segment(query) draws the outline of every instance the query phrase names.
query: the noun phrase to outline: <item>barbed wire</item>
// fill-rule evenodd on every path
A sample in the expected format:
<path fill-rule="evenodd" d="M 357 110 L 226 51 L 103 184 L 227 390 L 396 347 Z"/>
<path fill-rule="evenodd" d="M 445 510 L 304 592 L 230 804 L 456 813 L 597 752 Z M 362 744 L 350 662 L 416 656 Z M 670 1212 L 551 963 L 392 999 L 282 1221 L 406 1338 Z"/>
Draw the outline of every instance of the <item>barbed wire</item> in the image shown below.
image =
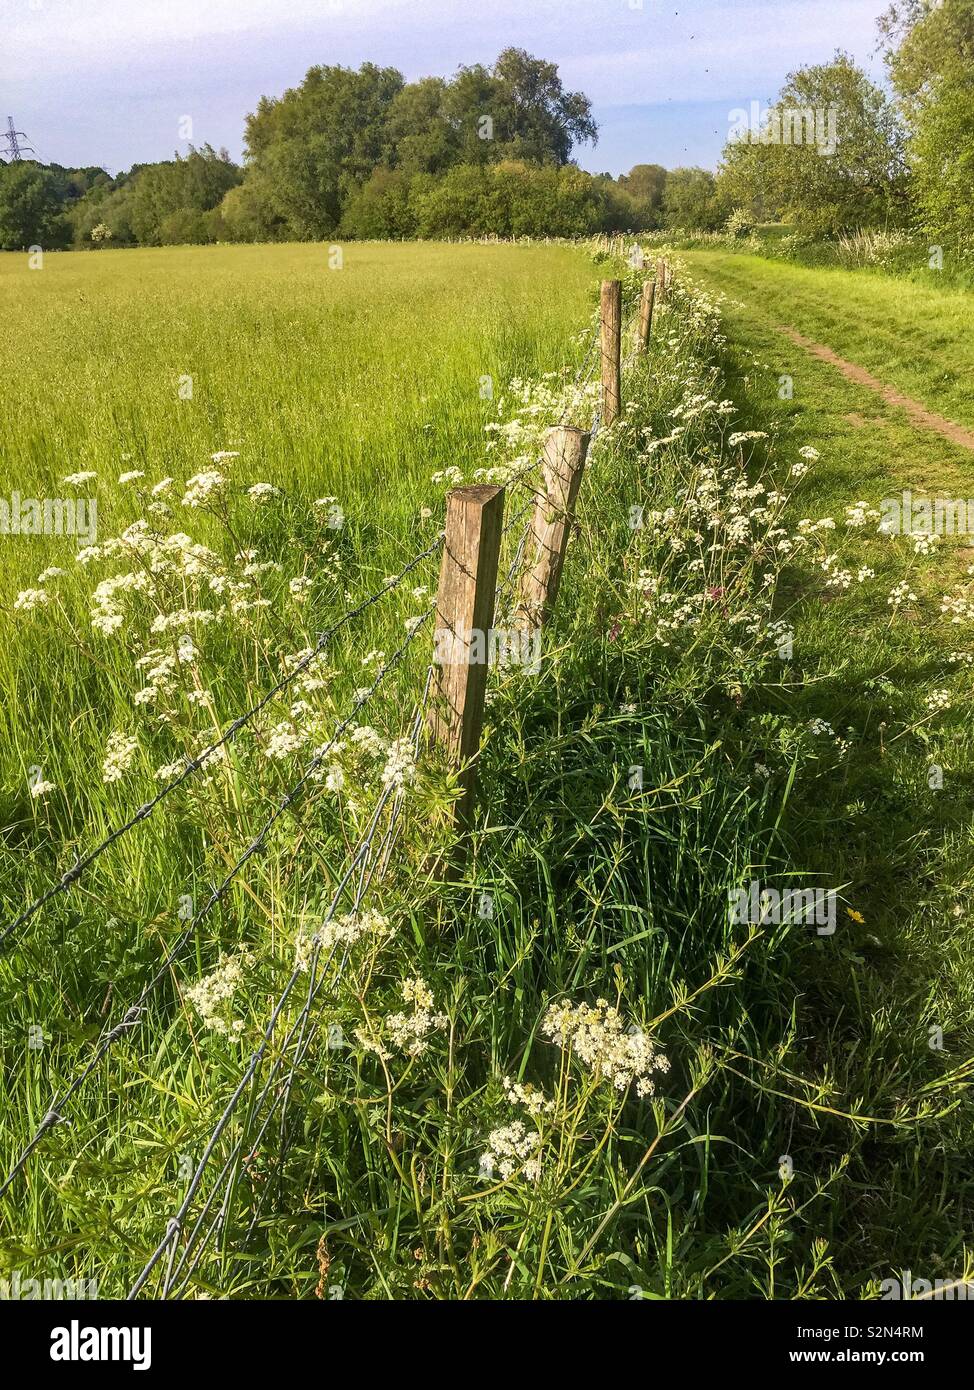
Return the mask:
<path fill-rule="evenodd" d="M 46 1132 L 57 1124 L 69 1122 L 61 1112 L 79 1091 L 118 1039 L 140 1024 L 146 1002 L 157 987 L 200 923 L 223 898 L 238 874 L 263 846 L 271 829 L 290 807 L 339 740 L 391 671 L 398 666 L 419 632 L 435 610 L 435 602 L 412 627 L 406 639 L 377 674 L 371 686 L 355 699 L 351 713 L 342 720 L 327 743 L 315 753 L 299 779 L 285 795 L 203 906 L 189 921 L 135 1002 L 118 1022 L 104 1033 L 87 1065 L 62 1094 L 56 1094 L 31 1139 L 21 1152 L 0 1188 L 0 1200 L 4 1197 L 41 1142 Z"/>
<path fill-rule="evenodd" d="M 254 1154 L 281 1104 L 281 1151 L 278 1163 L 279 1173 L 284 1160 L 286 1109 L 295 1076 L 313 1040 L 314 1030 L 307 1032 L 307 1025 L 311 1009 L 324 983 L 324 974 L 315 985 L 312 971 L 309 994 L 304 1007 L 286 1037 L 252 1113 L 256 1115 L 265 1101 L 291 1039 L 300 1026 L 301 1034 L 286 1078 L 272 1101 L 261 1126 L 249 1141 L 246 1132 L 242 1134 L 224 1164 L 188 1238 L 182 1255 L 174 1270 L 171 1255 L 163 1288 L 163 1297 L 180 1295 L 199 1266 L 209 1242 L 227 1218 L 232 1198 L 232 1185 L 228 1182 L 222 1202 L 191 1259 L 190 1252 L 204 1219 L 229 1171 L 238 1160 L 246 1140 Z M 352 912 L 357 911 L 377 872 L 384 874 L 403 802 L 401 789 L 396 796 L 383 844 L 373 859 L 366 878 L 367 865 L 363 862 L 358 888 L 352 904 Z M 415 721 L 413 735 L 414 752 L 418 753 L 419 738 L 433 674 L 431 666 Z M 269 1187 L 265 1186 L 257 1202 L 243 1242 L 248 1241 L 260 1217 Z M 389 796 L 388 790 L 377 805 L 372 824 L 364 839 L 371 844 L 377 823 Z M 335 983 L 340 979 L 348 958 L 346 948 Z M 174 1282 L 185 1268 L 183 1276 L 177 1288 L 173 1289 Z"/>
<path fill-rule="evenodd" d="M 75 884 L 87 869 L 122 837 L 149 817 L 156 807 L 210 760 L 221 748 L 234 740 L 237 734 L 319 657 L 335 634 L 401 584 L 404 578 L 441 547 L 443 540 L 441 535 L 432 544 L 408 562 L 396 576 L 353 608 L 347 611 L 319 636 L 313 648 L 247 712 L 233 720 L 221 736 L 194 756 L 178 774 L 126 821 L 117 827 L 97 845 L 76 861 L 75 865 L 45 891 L 14 919 L 0 929 L 0 949 L 14 932 L 31 920 L 42 907 Z"/>
<path fill-rule="evenodd" d="M 283 1010 L 305 968 L 296 964 L 275 1004 L 261 1040 L 210 1135 L 185 1196 L 129 1292 L 128 1299 L 135 1299 L 165 1252 L 172 1245 L 183 1224 L 217 1144 L 265 1056 Z M 337 943 L 332 946 L 319 976 L 315 979 L 321 952 L 320 940 L 316 940 L 308 966 L 310 981 L 305 1004 L 290 1027 L 251 1113 L 252 1120 L 268 1096 L 295 1034 L 301 1032 L 287 1076 L 251 1145 L 256 1146 L 266 1131 L 279 1104 L 286 1104 L 297 1071 L 313 1041 L 314 1031 L 306 1029 L 312 1007 L 324 986 L 328 970 L 337 951 Z M 395 794 L 395 801 L 384 839 L 387 849 L 403 805 L 402 792 L 390 785 L 380 796 L 369 825 L 336 888 L 320 925 L 324 928 L 334 917 L 347 884 L 360 866 L 362 870 L 350 910 L 357 911 L 373 879 L 382 853 L 381 847 L 373 857 L 372 873 L 367 873 L 366 860 L 372 850 L 382 813 Z M 187 1269 L 193 1244 L 223 1182 L 238 1161 L 249 1134 L 245 1127 L 223 1166 L 190 1233 L 178 1265 L 171 1255 L 164 1278 L 162 1296 L 167 1297 L 175 1280 L 183 1273 L 180 1290 L 186 1286 L 202 1259 L 206 1245 L 228 1213 L 234 1179 L 232 1173 L 223 1200 Z M 432 667 L 428 673 L 425 690 L 415 717 L 411 740 L 416 754 L 432 679 Z M 333 983 L 339 983 L 349 958 L 351 943 L 347 943 Z M 432 607 L 423 618 L 425 622 L 433 612 Z"/>

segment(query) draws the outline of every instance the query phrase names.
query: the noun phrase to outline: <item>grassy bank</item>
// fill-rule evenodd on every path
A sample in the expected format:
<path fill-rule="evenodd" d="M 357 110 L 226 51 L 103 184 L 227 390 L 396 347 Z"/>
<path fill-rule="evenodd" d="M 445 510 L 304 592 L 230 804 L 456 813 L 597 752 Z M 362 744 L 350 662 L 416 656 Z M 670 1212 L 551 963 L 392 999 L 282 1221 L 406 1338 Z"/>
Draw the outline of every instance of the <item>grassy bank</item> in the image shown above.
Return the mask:
<path fill-rule="evenodd" d="M 682 278 L 657 312 L 651 352 L 626 369 L 624 418 L 593 441 L 557 611 L 539 665 L 494 671 L 480 769 L 481 801 L 462 874 L 445 882 L 430 858 L 448 839 L 449 778 L 398 742 L 421 685 L 429 644 L 394 655 L 428 605 L 436 558 L 394 593 L 392 612 L 335 644 L 238 744 L 24 933 L 4 957 L 4 1155 L 10 1160 L 50 1100 L 186 927 L 177 910 L 183 892 L 197 904 L 238 860 L 264 816 L 276 816 L 268 836 L 165 974 L 138 1029 L 122 1035 L 86 1087 L 73 1127 L 54 1125 L 6 1200 L 3 1254 L 8 1266 L 100 1279 L 102 1296 L 124 1294 L 185 1202 L 184 1220 L 143 1290 L 198 1296 L 382 1299 L 815 1298 L 874 1296 L 901 1269 L 926 1278 L 969 1275 L 970 977 L 969 582 L 963 548 L 877 534 L 875 511 L 901 477 L 941 489 L 959 474 L 946 442 L 925 473 L 897 474 L 886 446 L 845 418 L 864 406 L 824 363 L 794 374 L 802 390 L 783 404 L 767 324 Z M 103 573 L 151 573 L 96 602 L 128 658 L 168 613 L 149 713 L 136 753 L 119 746 L 108 761 L 133 808 L 145 794 L 164 738 L 194 750 L 220 684 L 256 695 L 375 574 L 364 519 L 333 535 L 291 495 L 250 498 L 239 484 L 196 482 L 177 524 L 202 517 L 213 555 L 134 533 L 77 582 L 76 608 L 36 600 L 17 611 L 18 641 L 90 662 L 89 605 Z M 557 378 L 498 392 L 488 463 L 508 476 L 534 457 L 548 421 L 590 419 L 593 395 Z M 45 879 L 70 840 L 52 791 L 29 799 L 8 831 L 8 856 L 24 887 Z M 833 931 L 791 915 L 733 916 L 728 895 L 754 887 L 833 894 Z M 341 875 L 376 814 L 381 872 L 347 891 Z M 340 722 L 350 694 L 388 671 L 388 683 L 348 729 Z M 192 624 L 193 653 L 179 647 L 187 612 L 226 604 L 229 615 Z M 104 777 L 103 746 L 80 738 L 89 769 Z M 315 773 L 297 805 L 279 799 L 304 772 Z M 435 542 L 436 520 L 420 517 L 413 542 Z M 135 687 L 119 652 L 118 701 Z M 392 788 L 403 811 L 393 826 L 382 796 Z M 502 583 L 498 624 L 511 619 L 511 593 Z M 76 719 L 79 702 L 69 686 L 60 706 Z M 222 467 L 240 480 L 245 452 Z M 293 978 L 277 1028 L 265 1030 Z M 24 1043 L 40 1023 L 45 1046 Z"/>

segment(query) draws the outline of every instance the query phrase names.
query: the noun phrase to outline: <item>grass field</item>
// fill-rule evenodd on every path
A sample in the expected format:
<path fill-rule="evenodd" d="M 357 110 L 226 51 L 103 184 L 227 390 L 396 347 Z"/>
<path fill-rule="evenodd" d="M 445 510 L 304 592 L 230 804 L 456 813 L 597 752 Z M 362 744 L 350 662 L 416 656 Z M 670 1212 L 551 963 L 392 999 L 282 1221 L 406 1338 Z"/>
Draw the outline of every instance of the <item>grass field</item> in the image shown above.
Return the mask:
<path fill-rule="evenodd" d="M 575 371 L 589 323 L 596 271 L 582 253 L 560 248 L 357 246 L 332 270 L 326 248 L 295 246 L 49 256 L 33 271 L 24 255 L 0 258 L 5 313 L 2 471 L 7 498 L 95 498 L 100 554 L 85 566 L 74 562 L 82 543 L 63 536 L 3 535 L 0 545 L 5 640 L 1 660 L 3 918 L 10 917 L 161 785 L 157 772 L 192 756 L 265 691 L 329 624 L 436 539 L 447 483 L 430 477 L 453 468 L 465 475 L 502 460 L 484 427 L 502 411 L 507 383 Z M 5 1170 L 124 998 L 133 999 L 184 925 L 177 912 L 185 894 L 201 900 L 294 779 L 287 763 L 269 755 L 275 727 L 302 739 L 349 710 L 355 689 L 369 686 L 403 640 L 405 622 L 426 609 L 439 564 L 434 554 L 388 600 L 368 610 L 302 696 L 316 708 L 295 713 L 292 692 L 246 752 L 218 794 L 175 798 L 92 869 L 69 901 L 62 897 L 8 942 L 2 959 L 3 1157 Z M 296 846 L 285 836 L 269 856 L 259 931 L 294 952 L 295 912 L 326 890 L 356 824 L 350 797 L 337 819 L 315 824 L 317 867 L 283 887 Z M 4 1234 L 13 1247 L 49 1248 L 49 1233 L 75 1220 L 61 1189 L 73 1136 L 11 1195 Z M 397 737 L 429 657 L 424 649 L 373 697 L 369 717 Z M 83 1102 L 93 1126 L 81 1140 L 81 1154 L 103 1153 L 126 1073 L 105 1067 Z M 195 933 L 190 969 L 199 970 L 241 932 L 240 903 Z M 92 627 L 96 586 L 117 572 L 135 584 L 124 624 Z M 142 517 L 158 539 L 187 532 L 208 550 L 194 562 L 181 541 L 166 554 L 126 530 Z M 106 782 L 106 749 L 112 736 L 139 741 L 124 775 Z M 181 506 L 188 478 L 221 469 L 226 480 L 196 506 Z M 206 1085 L 179 1058 L 179 1088 Z M 109 1193 L 113 1166 L 133 1159 L 128 1146 L 97 1179 Z M 229 597 L 229 621 L 202 622 L 216 606 Z M 151 1112 L 154 1086 L 176 1091 L 148 1075 L 141 1083 Z M 262 501 L 246 491 L 260 482 L 280 490 Z M 274 913 L 283 893 L 292 895 L 283 928 Z M 33 1027 L 44 1046 L 26 1047 Z M 151 627 L 166 612 L 175 626 Z"/>
<path fill-rule="evenodd" d="M 971 1278 L 972 897 L 969 553 L 876 534 L 873 510 L 900 486 L 964 493 L 969 457 L 780 338 L 779 319 L 864 365 L 949 415 L 956 397 L 936 387 L 933 303 L 908 307 L 927 335 L 923 368 L 834 328 L 858 281 L 834 275 L 834 327 L 820 282 L 774 278 L 759 260 L 698 254 L 657 311 L 651 351 L 626 368 L 623 419 L 592 443 L 559 603 L 539 667 L 493 671 L 470 856 L 457 880 L 430 872 L 431 854 L 449 844 L 447 772 L 399 744 L 421 687 L 430 647 L 412 621 L 428 610 L 436 553 L 352 625 L 238 740 L 19 931 L 0 956 L 2 1166 L 8 1167 L 65 1084 L 186 934 L 139 1021 L 106 1055 L 2 1199 L 2 1268 L 35 1277 L 96 1278 L 102 1297 L 125 1294 L 185 1200 L 188 1215 L 141 1292 L 189 1297 L 480 1299 L 876 1297 L 888 1277 Z M 13 261 L 22 349 L 37 364 L 7 431 L 20 492 L 90 468 L 105 496 L 100 545 L 144 514 L 151 523 L 83 566 L 65 562 L 57 541 L 4 540 L 10 638 L 2 654 L 4 919 L 159 784 L 156 776 L 256 699 L 348 606 L 436 538 L 448 468 L 518 470 L 554 418 L 589 422 L 593 395 L 572 390 L 598 277 L 621 275 L 630 312 L 642 276 L 567 248 L 362 247 L 329 277 L 311 247 L 50 257 L 36 287 Z M 405 805 L 381 878 L 342 898 L 342 975 L 300 971 L 347 861 L 391 785 Z M 828 887 L 839 903 L 833 935 L 790 920 L 734 921 L 727 893 L 752 883 Z M 281 1026 L 320 977 L 305 1053 L 273 1034 L 250 1084 L 245 1073 L 292 968 L 300 981 Z M 271 829 L 213 910 L 185 925 L 184 895 L 198 911 L 269 816 Z M 337 730 L 342 739 L 293 805 L 280 800 Z M 959 301 L 944 355 L 963 373 L 969 352 Z M 197 1192 L 193 1177 L 228 1099 L 240 1093 Z M 356 690 L 386 675 L 353 726 L 342 726 Z M 12 601 L 51 564 L 50 597 Z M 794 377 L 794 399 L 778 399 L 780 374 Z M 183 374 L 194 376 L 191 403 L 175 395 Z"/>

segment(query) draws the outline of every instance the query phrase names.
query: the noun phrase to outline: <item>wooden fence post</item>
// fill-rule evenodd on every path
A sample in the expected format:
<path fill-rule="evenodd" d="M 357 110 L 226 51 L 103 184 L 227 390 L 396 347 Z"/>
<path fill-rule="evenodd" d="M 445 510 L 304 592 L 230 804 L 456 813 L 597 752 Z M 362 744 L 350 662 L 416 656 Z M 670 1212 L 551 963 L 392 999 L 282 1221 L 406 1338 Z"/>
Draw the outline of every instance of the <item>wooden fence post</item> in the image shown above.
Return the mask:
<path fill-rule="evenodd" d="M 605 427 L 611 426 L 619 416 L 622 408 L 621 389 L 621 354 L 622 284 L 620 280 L 608 280 L 601 283 L 600 313 L 602 408 L 602 422 Z"/>
<path fill-rule="evenodd" d="M 519 604 L 515 622 L 533 629 L 540 629 L 550 616 L 556 601 L 576 501 L 591 435 L 575 427 L 558 426 L 549 431 L 545 444 L 542 466 L 542 485 L 535 502 L 530 535 L 526 552 L 527 563 L 521 578 Z"/>
<path fill-rule="evenodd" d="M 482 731 L 504 505 L 504 488 L 484 485 L 455 489 L 448 493 L 445 537 L 435 615 L 434 675 L 427 725 L 434 740 L 444 749 L 451 764 L 461 770 L 462 795 L 454 814 L 460 829 L 469 826 L 475 796 L 477 755 Z"/>
<path fill-rule="evenodd" d="M 647 350 L 650 339 L 655 297 L 655 284 L 651 279 L 643 282 L 637 333 L 637 350 L 643 352 Z"/>

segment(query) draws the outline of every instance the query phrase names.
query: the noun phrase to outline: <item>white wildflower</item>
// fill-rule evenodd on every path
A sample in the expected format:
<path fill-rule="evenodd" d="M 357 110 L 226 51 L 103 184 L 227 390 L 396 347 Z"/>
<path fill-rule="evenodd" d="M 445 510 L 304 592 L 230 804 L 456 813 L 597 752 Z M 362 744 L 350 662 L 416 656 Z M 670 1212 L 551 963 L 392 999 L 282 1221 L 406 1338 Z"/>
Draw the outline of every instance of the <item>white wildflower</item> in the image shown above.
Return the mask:
<path fill-rule="evenodd" d="M 107 784 L 119 781 L 130 768 L 138 748 L 137 739 L 129 735 L 116 731 L 108 737 L 103 765 L 103 782 Z"/>

